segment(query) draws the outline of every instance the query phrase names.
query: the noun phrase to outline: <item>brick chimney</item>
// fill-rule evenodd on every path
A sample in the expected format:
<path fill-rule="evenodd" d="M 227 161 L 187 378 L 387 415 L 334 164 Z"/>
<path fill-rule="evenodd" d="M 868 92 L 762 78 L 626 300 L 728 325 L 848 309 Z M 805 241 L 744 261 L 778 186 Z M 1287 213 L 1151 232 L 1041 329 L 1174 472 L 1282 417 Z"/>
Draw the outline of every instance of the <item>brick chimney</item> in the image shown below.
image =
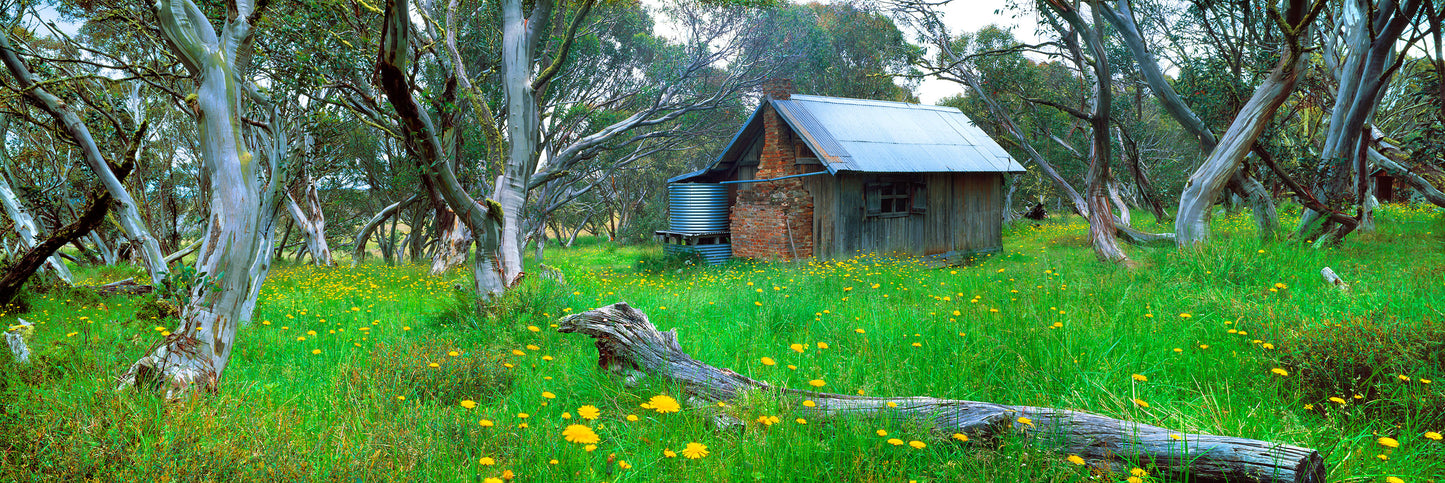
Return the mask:
<path fill-rule="evenodd" d="M 793 85 L 791 79 L 785 78 L 773 78 L 765 81 L 762 85 L 762 90 L 764 95 L 767 99 L 778 100 L 789 100 L 793 91 Z"/>

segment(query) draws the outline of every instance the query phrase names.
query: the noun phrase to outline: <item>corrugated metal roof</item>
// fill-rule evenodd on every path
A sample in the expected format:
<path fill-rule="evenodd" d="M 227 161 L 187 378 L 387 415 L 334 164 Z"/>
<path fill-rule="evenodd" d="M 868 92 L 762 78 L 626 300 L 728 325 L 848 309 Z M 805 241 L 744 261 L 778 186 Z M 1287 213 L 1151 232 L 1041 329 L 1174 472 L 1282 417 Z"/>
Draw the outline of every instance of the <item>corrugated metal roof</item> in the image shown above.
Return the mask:
<path fill-rule="evenodd" d="M 1025 169 L 960 111 L 954 108 L 893 102 L 800 95 L 794 95 L 788 100 L 770 101 L 784 119 L 824 161 L 829 171 L 893 172 L 1021 172 Z"/>
<path fill-rule="evenodd" d="M 735 160 L 762 129 L 761 111 L 764 106 L 771 105 L 819 158 L 828 171 L 835 174 L 839 171 L 884 172 L 1025 172 L 1024 168 L 999 145 L 956 108 L 883 101 L 828 97 L 795 94 L 788 100 L 771 100 L 760 106 L 734 136 L 728 146 L 708 168 L 672 178 L 668 182 L 686 182 L 699 178 L 718 177 L 728 168 L 727 162 Z"/>

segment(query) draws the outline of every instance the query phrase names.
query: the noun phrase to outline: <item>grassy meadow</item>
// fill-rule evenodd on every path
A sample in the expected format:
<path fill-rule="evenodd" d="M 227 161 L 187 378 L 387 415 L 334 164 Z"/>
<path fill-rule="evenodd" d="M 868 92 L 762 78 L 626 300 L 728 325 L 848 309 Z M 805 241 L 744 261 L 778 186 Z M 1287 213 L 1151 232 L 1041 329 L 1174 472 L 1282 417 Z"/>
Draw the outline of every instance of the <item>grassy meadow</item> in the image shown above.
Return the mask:
<path fill-rule="evenodd" d="M 826 391 L 885 396 L 920 395 L 1083 410 L 1180 430 L 1269 440 L 1316 448 L 1325 455 L 1330 481 L 1445 481 L 1445 315 L 1445 224 L 1434 207 L 1390 205 L 1379 212 L 1379 232 L 1353 235 L 1344 247 L 1314 251 L 1297 243 L 1258 241 L 1247 214 L 1216 219 L 1215 243 L 1196 251 L 1125 247 L 1141 266 L 1133 271 L 1095 262 L 1080 218 L 1006 226 L 1003 252 L 966 266 L 936 269 L 866 254 L 845 260 L 809 263 L 732 263 L 717 267 L 678 267 L 652 246 L 622 247 L 600 242 L 547 251 L 547 263 L 565 272 L 566 284 L 533 277 L 483 313 L 472 310 L 467 272 L 428 278 L 425 266 L 278 266 L 266 282 L 252 324 L 241 329 L 220 393 L 175 402 L 115 389 L 115 378 L 174 326 L 142 298 L 98 298 L 86 291 L 60 289 L 28 296 L 29 312 L 0 316 L 8 326 L 17 316 L 38 324 L 31 341 L 36 364 L 21 367 L 0 354 L 0 481 L 880 481 L 1122 481 L 1130 475 L 1100 475 L 1039 444 L 1011 438 L 992 446 L 964 444 L 920 428 L 885 420 L 810 421 L 803 410 L 767 398 L 695 408 L 668 382 L 648 378 L 633 386 L 598 370 L 592 340 L 553 329 L 557 317 L 624 300 L 643 310 L 662 331 L 676 327 L 683 349 L 700 361 L 778 385 L 800 388 L 821 379 Z M 97 284 L 137 275 L 129 269 L 76 268 L 87 283 Z M 748 422 L 742 430 L 717 431 L 710 421 L 720 411 Z M 640 407 L 660 394 L 684 402 L 676 413 Z M 1329 265 L 1351 284 L 1347 292 L 1327 286 L 1318 273 Z M 1148 481 L 1177 481 L 1139 461 Z"/>

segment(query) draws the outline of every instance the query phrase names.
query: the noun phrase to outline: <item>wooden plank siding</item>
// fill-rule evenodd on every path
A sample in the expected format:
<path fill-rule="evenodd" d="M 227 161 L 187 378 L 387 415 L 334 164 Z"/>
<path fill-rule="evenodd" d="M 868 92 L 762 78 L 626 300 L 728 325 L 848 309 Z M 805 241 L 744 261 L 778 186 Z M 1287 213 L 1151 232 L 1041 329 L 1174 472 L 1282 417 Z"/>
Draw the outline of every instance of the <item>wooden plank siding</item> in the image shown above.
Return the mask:
<path fill-rule="evenodd" d="M 1001 249 L 1002 195 L 1002 175 L 997 173 L 935 173 L 906 175 L 842 172 L 835 176 L 818 176 L 805 178 L 814 202 L 815 255 L 820 259 L 849 257 L 862 253 L 926 255 L 964 254 Z M 884 179 L 923 181 L 927 203 L 925 212 L 893 217 L 866 217 L 864 185 Z"/>

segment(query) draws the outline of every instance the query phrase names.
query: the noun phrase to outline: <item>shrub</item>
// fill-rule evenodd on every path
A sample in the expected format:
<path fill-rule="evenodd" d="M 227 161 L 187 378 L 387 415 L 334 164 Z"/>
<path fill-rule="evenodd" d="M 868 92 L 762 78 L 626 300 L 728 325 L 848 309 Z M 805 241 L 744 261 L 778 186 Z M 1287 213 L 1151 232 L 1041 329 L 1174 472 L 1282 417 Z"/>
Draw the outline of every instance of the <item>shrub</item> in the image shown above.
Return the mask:
<path fill-rule="evenodd" d="M 455 404 L 464 399 L 483 400 L 504 396 L 512 390 L 513 377 L 494 354 L 499 351 L 488 348 L 461 348 L 455 342 L 430 336 L 393 345 L 377 345 L 372 350 L 367 364 L 349 371 L 348 379 L 352 387 L 385 399 L 394 399 L 399 395 L 411 400 L 436 402 L 442 404 Z"/>
<path fill-rule="evenodd" d="M 1401 320 L 1392 316 L 1377 314 L 1315 323 L 1286 336 L 1286 341 L 1281 348 L 1282 363 L 1298 378 L 1304 400 L 1329 408 L 1329 397 L 1339 397 L 1350 401 L 1371 403 L 1362 405 L 1371 417 L 1388 418 L 1397 423 L 1413 419 L 1432 427 L 1445 423 L 1445 414 L 1437 410 L 1445 405 L 1445 392 L 1419 382 L 1420 374 L 1445 374 L 1445 324 L 1430 318 L 1414 321 Z"/>
<path fill-rule="evenodd" d="M 641 255 L 634 264 L 634 271 L 641 273 L 656 273 L 666 271 L 672 271 L 684 268 L 706 266 L 705 260 L 699 252 L 689 250 L 676 253 L 662 253 Z"/>

